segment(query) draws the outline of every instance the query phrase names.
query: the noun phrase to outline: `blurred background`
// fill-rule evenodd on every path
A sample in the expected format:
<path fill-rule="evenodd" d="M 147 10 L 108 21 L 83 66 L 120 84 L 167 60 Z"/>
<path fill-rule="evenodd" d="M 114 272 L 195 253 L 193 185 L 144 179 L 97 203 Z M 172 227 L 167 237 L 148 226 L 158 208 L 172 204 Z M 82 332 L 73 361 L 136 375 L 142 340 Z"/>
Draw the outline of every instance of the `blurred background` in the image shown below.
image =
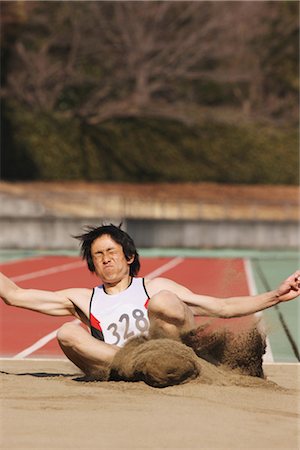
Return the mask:
<path fill-rule="evenodd" d="M 122 222 L 142 247 L 296 248 L 298 239 L 299 119 L 299 3 L 292 1 L 160 1 L 87 1 L 83 2 L 1 1 L 1 129 L 1 172 L 0 195 L 3 231 L 0 244 L 2 248 L 35 247 L 72 248 L 75 244 L 69 236 L 84 224 L 105 221 Z M 26 242 L 19 236 L 20 222 L 26 233 Z"/>

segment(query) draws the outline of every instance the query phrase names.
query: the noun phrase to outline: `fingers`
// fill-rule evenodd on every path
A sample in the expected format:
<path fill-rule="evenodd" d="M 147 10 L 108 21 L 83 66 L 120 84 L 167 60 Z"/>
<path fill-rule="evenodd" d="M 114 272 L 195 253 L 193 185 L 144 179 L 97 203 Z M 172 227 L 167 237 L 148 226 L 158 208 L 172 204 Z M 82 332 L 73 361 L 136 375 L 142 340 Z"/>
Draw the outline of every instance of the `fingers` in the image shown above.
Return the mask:
<path fill-rule="evenodd" d="M 297 271 L 288 277 L 286 281 L 288 282 L 295 283 L 300 283 L 300 270 L 297 270 Z"/>
<path fill-rule="evenodd" d="M 299 280 L 300 282 L 300 270 L 298 270 L 293 274 L 295 279 L 295 280 Z"/>
<path fill-rule="evenodd" d="M 297 285 L 298 288 L 300 288 L 300 270 L 299 270 L 295 272 L 294 275 L 294 280 Z"/>
<path fill-rule="evenodd" d="M 291 279 L 290 286 L 292 290 L 297 291 L 300 289 L 300 270 L 298 270 L 290 277 L 289 278 Z"/>
<path fill-rule="evenodd" d="M 290 289 L 296 292 L 299 290 L 300 286 L 300 284 L 297 285 L 297 286 L 294 284 L 290 284 Z"/>

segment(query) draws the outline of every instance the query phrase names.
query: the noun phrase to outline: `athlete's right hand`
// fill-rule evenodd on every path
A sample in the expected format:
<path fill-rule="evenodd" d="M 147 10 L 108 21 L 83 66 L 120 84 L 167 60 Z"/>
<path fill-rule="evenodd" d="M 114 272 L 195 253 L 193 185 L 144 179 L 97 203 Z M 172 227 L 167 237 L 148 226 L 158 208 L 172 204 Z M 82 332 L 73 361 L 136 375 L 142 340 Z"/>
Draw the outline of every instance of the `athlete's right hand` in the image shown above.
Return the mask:
<path fill-rule="evenodd" d="M 280 284 L 275 293 L 276 296 L 280 302 L 283 302 L 292 300 L 296 298 L 300 295 L 300 270 L 298 270 L 290 276 Z"/>

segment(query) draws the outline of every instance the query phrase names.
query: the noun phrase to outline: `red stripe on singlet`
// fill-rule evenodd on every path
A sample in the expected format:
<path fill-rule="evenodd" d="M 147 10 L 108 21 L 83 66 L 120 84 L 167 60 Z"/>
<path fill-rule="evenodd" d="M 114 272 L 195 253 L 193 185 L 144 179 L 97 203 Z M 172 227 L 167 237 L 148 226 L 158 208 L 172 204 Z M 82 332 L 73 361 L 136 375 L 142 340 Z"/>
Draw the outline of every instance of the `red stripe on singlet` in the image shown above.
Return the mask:
<path fill-rule="evenodd" d="M 144 306 L 147 310 L 148 307 L 148 304 L 150 300 L 149 298 L 148 298 L 145 303 Z"/>
<path fill-rule="evenodd" d="M 90 315 L 90 320 L 91 326 L 98 330 L 102 331 L 102 329 L 99 321 L 91 314 Z"/>

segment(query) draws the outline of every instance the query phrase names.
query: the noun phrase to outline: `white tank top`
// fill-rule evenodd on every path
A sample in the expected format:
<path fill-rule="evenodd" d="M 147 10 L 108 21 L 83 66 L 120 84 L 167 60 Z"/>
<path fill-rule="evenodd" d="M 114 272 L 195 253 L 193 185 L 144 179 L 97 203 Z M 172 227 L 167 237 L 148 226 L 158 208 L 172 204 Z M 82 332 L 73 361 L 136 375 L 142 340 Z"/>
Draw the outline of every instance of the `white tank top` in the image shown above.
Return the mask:
<path fill-rule="evenodd" d="M 140 334 L 147 332 L 149 326 L 149 322 L 147 310 L 149 299 L 144 282 L 144 278 L 133 278 L 127 289 L 115 295 L 108 295 L 105 291 L 103 285 L 94 288 L 90 304 L 90 318 L 91 332 L 94 337 L 113 345 L 123 346 L 127 339 Z"/>

